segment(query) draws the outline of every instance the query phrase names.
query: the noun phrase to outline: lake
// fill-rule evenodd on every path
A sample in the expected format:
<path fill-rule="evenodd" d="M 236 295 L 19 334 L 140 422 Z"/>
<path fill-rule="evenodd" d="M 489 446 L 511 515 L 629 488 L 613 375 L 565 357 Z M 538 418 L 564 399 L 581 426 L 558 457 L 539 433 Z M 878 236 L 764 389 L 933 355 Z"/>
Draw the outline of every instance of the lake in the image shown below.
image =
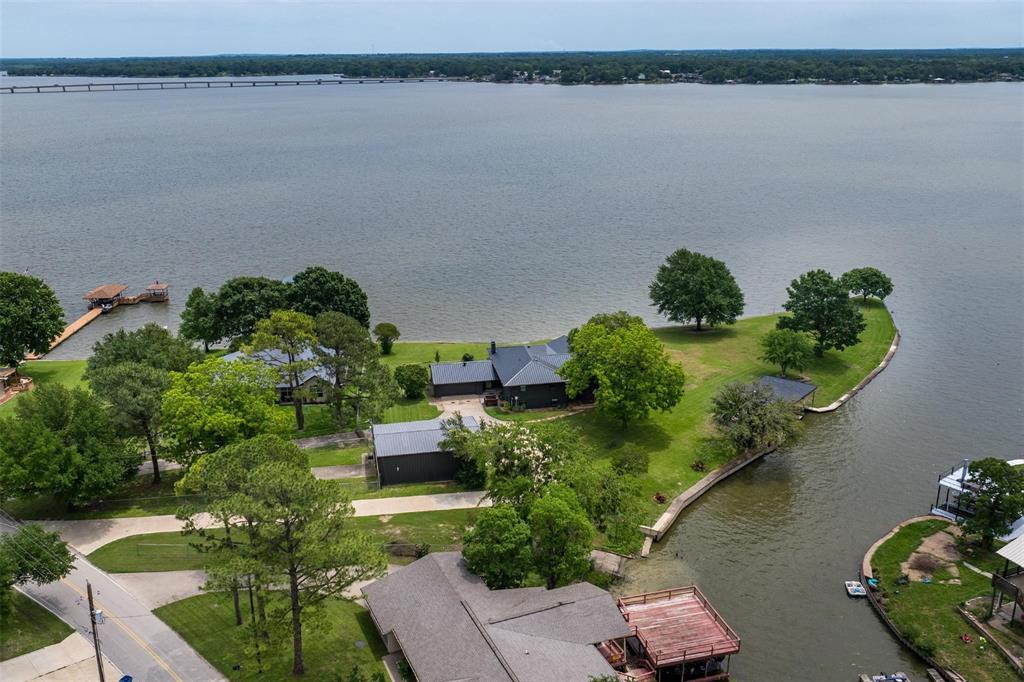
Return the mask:
<path fill-rule="evenodd" d="M 864 603 L 847 600 L 841 582 L 854 577 L 865 548 L 899 521 L 929 508 L 937 475 L 964 457 L 1019 456 L 1024 442 L 1024 161 L 1024 83 L 941 86 L 646 86 L 578 87 L 427 83 L 361 86 L 1 96 L 0 267 L 40 275 L 54 287 L 71 318 L 84 309 L 81 294 L 100 283 L 122 281 L 136 290 L 155 278 L 171 282 L 172 305 L 124 307 L 92 324 L 52 357 L 82 357 L 102 332 L 151 320 L 172 327 L 191 287 L 216 288 L 227 277 L 251 273 L 286 278 L 312 263 L 354 276 L 368 293 L 375 320 L 394 321 L 407 339 L 520 341 L 560 335 L 595 312 L 626 309 L 657 323 L 646 287 L 664 256 L 682 246 L 717 256 L 729 265 L 746 294 L 748 315 L 779 311 L 789 280 L 809 269 L 876 265 L 896 280 L 890 307 L 905 339 L 893 363 L 869 388 L 836 414 L 812 417 L 802 440 L 736 475 L 687 511 L 649 560 L 634 563 L 624 589 L 656 589 L 696 581 L 745 641 L 732 670 L 744 680 L 853 680 L 859 672 L 918 668 Z"/>

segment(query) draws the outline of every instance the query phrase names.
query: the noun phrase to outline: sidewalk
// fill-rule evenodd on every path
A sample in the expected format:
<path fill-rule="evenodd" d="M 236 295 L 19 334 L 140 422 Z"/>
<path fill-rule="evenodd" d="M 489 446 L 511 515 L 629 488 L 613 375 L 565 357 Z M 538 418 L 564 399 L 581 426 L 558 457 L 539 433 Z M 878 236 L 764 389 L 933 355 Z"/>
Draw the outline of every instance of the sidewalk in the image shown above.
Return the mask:
<path fill-rule="evenodd" d="M 75 632 L 59 643 L 4 661 L 0 663 L 0 680 L 7 682 L 28 682 L 34 680 L 52 682 L 98 680 L 98 675 L 92 643 L 81 634 Z M 118 679 L 123 675 L 109 660 L 105 660 L 104 671 L 107 679 Z"/>
<path fill-rule="evenodd" d="M 172 515 L 101 519 L 42 521 L 42 525 L 48 530 L 58 532 L 67 543 L 86 555 L 115 540 L 139 534 L 180 531 L 184 523 Z M 484 491 L 467 492 L 360 500 L 353 501 L 354 513 L 357 517 L 470 508 L 491 506 L 491 501 L 484 498 Z M 207 514 L 197 516 L 198 526 L 211 527 L 217 523 Z"/>

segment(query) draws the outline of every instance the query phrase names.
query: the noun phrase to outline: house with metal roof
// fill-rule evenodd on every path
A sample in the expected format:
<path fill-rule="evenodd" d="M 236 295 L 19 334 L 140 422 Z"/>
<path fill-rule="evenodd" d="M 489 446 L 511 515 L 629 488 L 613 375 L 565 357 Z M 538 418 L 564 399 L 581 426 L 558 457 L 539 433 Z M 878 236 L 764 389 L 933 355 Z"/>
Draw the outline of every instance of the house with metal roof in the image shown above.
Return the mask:
<path fill-rule="evenodd" d="M 331 385 L 333 379 L 328 371 L 317 363 L 312 367 L 302 371 L 299 377 L 299 387 L 302 391 L 304 402 L 311 403 L 322 403 L 326 401 L 326 387 Z M 276 349 L 248 354 L 242 351 L 233 352 L 222 356 L 223 360 L 231 362 L 243 359 L 255 359 L 277 369 L 288 363 L 287 355 Z M 276 386 L 279 402 L 283 404 L 292 404 L 293 389 L 287 376 L 282 373 L 280 380 Z M 298 356 L 299 360 L 308 361 L 317 359 L 312 350 L 307 349 Z"/>
<path fill-rule="evenodd" d="M 432 553 L 362 589 L 369 612 L 390 653 L 401 652 L 419 682 L 485 681 L 490 682 L 585 682 L 593 677 L 617 675 L 597 646 L 608 640 L 623 640 L 633 633 L 608 592 L 586 582 L 550 590 L 540 587 L 490 591 L 480 578 L 468 571 L 459 552 Z"/>
<path fill-rule="evenodd" d="M 997 550 L 997 554 L 1004 559 L 1003 570 L 994 572 L 992 578 L 993 587 L 992 604 L 990 610 L 990 616 L 1000 610 L 1010 623 L 1024 624 L 1024 536 L 1023 534 Z"/>
<path fill-rule="evenodd" d="M 813 403 L 813 397 L 818 386 L 810 382 L 794 380 L 775 376 L 762 376 L 756 384 L 771 391 L 777 399 L 800 405 Z"/>
<path fill-rule="evenodd" d="M 570 357 L 567 337 L 563 336 L 543 344 L 497 346 L 492 340 L 488 360 L 457 363 L 435 363 L 431 365 L 432 388 L 435 397 L 458 395 L 479 394 L 489 390 L 497 391 L 505 403 L 526 408 L 536 408 L 563 405 L 568 401 L 564 379 L 556 372 Z"/>
<path fill-rule="evenodd" d="M 442 419 L 372 425 L 371 431 L 374 460 L 380 486 L 407 483 L 453 480 L 460 464 L 451 451 L 445 451 L 440 444 L 448 436 Z M 462 418 L 463 425 L 470 430 L 478 432 L 480 425 L 474 417 L 466 416 Z"/>

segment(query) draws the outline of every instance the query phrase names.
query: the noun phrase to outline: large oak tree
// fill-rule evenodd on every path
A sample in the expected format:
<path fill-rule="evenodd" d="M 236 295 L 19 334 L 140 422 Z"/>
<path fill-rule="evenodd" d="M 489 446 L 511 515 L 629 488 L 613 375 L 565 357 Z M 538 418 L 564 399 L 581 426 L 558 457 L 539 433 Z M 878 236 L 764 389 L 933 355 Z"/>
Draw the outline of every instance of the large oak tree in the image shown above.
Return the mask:
<path fill-rule="evenodd" d="M 659 313 L 666 315 L 670 321 L 681 323 L 695 322 L 697 331 L 702 331 L 702 325 L 731 324 L 742 314 L 744 307 L 744 295 L 724 262 L 702 254 L 684 249 L 679 249 L 668 257 L 660 267 L 650 287 L 650 296 Z"/>
<path fill-rule="evenodd" d="M 787 290 L 789 298 L 782 307 L 791 314 L 778 319 L 778 329 L 790 329 L 810 333 L 815 340 L 814 353 L 820 357 L 829 349 L 842 350 L 859 342 L 859 336 L 866 326 L 863 316 L 850 297 L 847 287 L 825 270 L 818 269 L 808 272 L 793 280 Z"/>
<path fill-rule="evenodd" d="M 63 311 L 55 295 L 48 285 L 39 278 L 12 272 L 0 272 L 0 367 L 8 366 L 16 369 L 28 353 L 44 354 L 48 351 L 53 340 L 63 331 L 65 324 Z"/>

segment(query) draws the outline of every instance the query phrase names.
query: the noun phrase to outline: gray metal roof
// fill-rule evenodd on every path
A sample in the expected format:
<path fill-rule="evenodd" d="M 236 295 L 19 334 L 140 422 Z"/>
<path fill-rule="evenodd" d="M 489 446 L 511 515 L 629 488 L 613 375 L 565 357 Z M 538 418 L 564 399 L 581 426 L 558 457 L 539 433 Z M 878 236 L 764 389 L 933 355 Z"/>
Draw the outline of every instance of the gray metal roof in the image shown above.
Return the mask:
<path fill-rule="evenodd" d="M 480 360 L 455 363 L 434 363 L 430 364 L 431 374 L 431 381 L 433 385 L 439 385 L 483 382 L 496 380 L 497 376 L 490 360 Z"/>
<path fill-rule="evenodd" d="M 270 366 L 279 369 L 288 362 L 286 355 L 278 350 L 274 349 L 254 353 L 250 355 L 242 351 L 237 351 L 223 355 L 222 360 L 231 362 L 241 359 L 252 359 L 259 360 Z M 319 365 L 314 366 L 300 373 L 299 384 L 304 385 L 315 377 L 330 383 L 334 380 L 326 369 Z M 307 361 L 316 361 L 317 357 L 312 350 L 308 349 L 300 354 L 297 359 Z M 286 388 L 290 386 L 290 382 L 286 378 L 277 384 L 277 388 Z"/>
<path fill-rule="evenodd" d="M 563 336 L 546 344 L 518 346 L 498 347 L 491 356 L 491 361 L 498 376 L 504 386 L 516 386 L 565 383 L 564 379 L 557 374 L 556 370 L 569 360 L 567 337 Z"/>
<path fill-rule="evenodd" d="M 372 425 L 372 433 L 375 455 L 379 457 L 432 453 L 441 451 L 440 444 L 446 437 L 446 431 L 441 419 Z M 462 421 L 464 426 L 473 431 L 478 431 L 480 427 L 476 419 L 471 416 L 463 416 Z"/>
<path fill-rule="evenodd" d="M 817 386 L 812 383 L 793 380 L 770 376 L 764 376 L 759 379 L 758 384 L 768 388 L 773 392 L 777 399 L 796 402 L 806 397 L 816 390 Z"/>
<path fill-rule="evenodd" d="M 420 682 L 447 682 L 466 680 L 485 682 L 584 682 L 592 677 L 615 673 L 593 645 L 603 641 L 628 636 L 631 632 L 610 594 L 586 582 L 549 591 L 541 587 L 490 591 L 479 578 L 467 570 L 458 552 L 431 554 L 362 589 L 375 623 L 382 633 L 393 633 Z"/>

